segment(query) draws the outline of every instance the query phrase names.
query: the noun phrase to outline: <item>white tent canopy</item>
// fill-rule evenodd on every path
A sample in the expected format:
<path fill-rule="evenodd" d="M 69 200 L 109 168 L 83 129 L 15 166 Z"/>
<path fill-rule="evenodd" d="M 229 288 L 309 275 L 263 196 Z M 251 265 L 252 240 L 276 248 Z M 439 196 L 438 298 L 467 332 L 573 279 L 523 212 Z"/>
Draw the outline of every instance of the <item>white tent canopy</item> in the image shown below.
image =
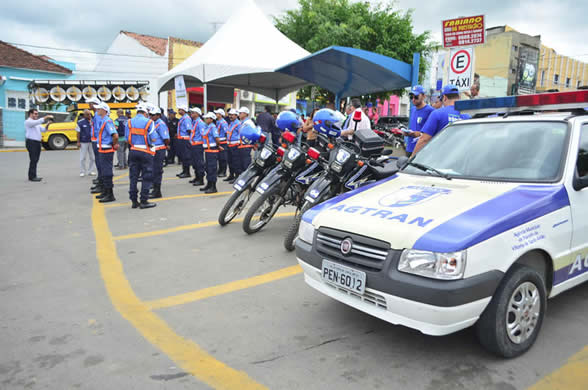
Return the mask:
<path fill-rule="evenodd" d="M 294 76 L 274 72 L 274 70 L 311 54 L 278 31 L 252 0 L 245 0 L 241 9 L 234 13 L 224 25 L 197 51 L 178 66 L 162 75 L 158 80 L 159 91 L 174 89 L 174 78 L 179 75 L 183 75 L 187 87 L 195 87 L 203 85 L 238 88 L 260 93 L 277 100 L 309 83 Z"/>

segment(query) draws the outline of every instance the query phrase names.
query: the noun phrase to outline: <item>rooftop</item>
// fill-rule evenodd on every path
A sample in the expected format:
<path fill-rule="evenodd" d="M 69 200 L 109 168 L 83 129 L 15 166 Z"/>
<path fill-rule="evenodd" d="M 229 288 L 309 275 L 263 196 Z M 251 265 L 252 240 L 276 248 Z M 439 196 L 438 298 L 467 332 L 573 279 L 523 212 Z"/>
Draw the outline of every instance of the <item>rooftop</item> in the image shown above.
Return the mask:
<path fill-rule="evenodd" d="M 0 66 L 7 67 L 26 69 L 66 74 L 72 74 L 71 70 L 47 60 L 48 57 L 44 56 L 38 56 L 14 46 L 0 40 Z"/>

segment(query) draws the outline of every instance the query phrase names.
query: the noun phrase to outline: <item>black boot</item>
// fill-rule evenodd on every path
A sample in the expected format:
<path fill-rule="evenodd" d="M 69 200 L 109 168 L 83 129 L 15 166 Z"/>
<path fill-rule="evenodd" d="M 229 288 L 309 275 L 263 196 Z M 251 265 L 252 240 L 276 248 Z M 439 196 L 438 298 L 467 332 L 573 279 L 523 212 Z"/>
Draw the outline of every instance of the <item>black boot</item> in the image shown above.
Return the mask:
<path fill-rule="evenodd" d="M 130 200 L 132 201 L 132 206 L 130 206 L 134 209 L 139 208 L 140 205 L 139 202 L 135 199 Z"/>
<path fill-rule="evenodd" d="M 230 173 L 230 175 L 222 181 L 226 182 L 230 182 L 230 181 L 235 179 L 235 177 L 233 173 Z"/>
<path fill-rule="evenodd" d="M 155 185 L 154 183 L 152 192 L 149 196 L 149 198 L 153 199 L 162 197 L 161 190 L 161 185 Z"/>
<path fill-rule="evenodd" d="M 194 183 L 199 179 L 196 177 L 193 178 L 195 179 L 190 180 L 189 183 L 193 184 Z"/>
<path fill-rule="evenodd" d="M 94 197 L 97 199 L 102 199 L 107 195 L 107 191 L 106 189 L 102 189 L 104 190 L 99 194 Z"/>
<path fill-rule="evenodd" d="M 99 200 L 100 203 L 103 203 L 112 202 L 116 200 L 113 193 L 113 189 L 111 188 L 106 190 L 106 196 Z"/>
<path fill-rule="evenodd" d="M 104 189 L 101 184 L 97 184 L 90 189 L 90 193 L 93 194 L 98 194 L 103 192 L 104 190 Z"/>
<path fill-rule="evenodd" d="M 217 193 L 218 191 L 216 187 L 216 182 L 214 182 L 210 184 L 208 188 L 205 192 L 205 194 L 208 194 Z"/>
<path fill-rule="evenodd" d="M 221 178 L 226 177 L 226 171 L 218 171 L 217 176 L 217 177 Z"/>
<path fill-rule="evenodd" d="M 179 175 L 177 176 L 181 179 L 183 178 L 187 178 L 191 177 L 190 173 L 184 172 L 183 172 Z"/>
<path fill-rule="evenodd" d="M 198 175 L 193 183 L 194 186 L 200 186 L 204 185 L 204 182 L 202 177 L 199 176 Z"/>
<path fill-rule="evenodd" d="M 141 200 L 140 205 L 139 203 L 139 208 L 142 209 L 157 207 L 155 203 L 151 203 L 146 200 Z"/>
<path fill-rule="evenodd" d="M 211 184 L 210 182 L 207 182 L 206 186 L 200 188 L 199 190 L 202 191 L 206 191 L 210 188 Z"/>
<path fill-rule="evenodd" d="M 92 180 L 92 184 L 93 184 L 95 185 L 99 183 L 99 179 L 97 178 Z"/>

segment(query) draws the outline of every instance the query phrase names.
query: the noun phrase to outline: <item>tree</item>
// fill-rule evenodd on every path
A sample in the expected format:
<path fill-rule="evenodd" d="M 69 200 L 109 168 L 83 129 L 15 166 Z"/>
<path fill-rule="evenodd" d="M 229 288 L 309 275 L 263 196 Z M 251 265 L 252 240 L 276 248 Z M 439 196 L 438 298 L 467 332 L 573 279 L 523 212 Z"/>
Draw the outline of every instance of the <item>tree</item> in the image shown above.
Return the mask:
<path fill-rule="evenodd" d="M 366 2 L 352 2 L 348 0 L 299 0 L 300 9 L 288 10 L 285 15 L 275 19 L 276 27 L 293 41 L 310 52 L 314 52 L 333 45 L 346 46 L 371 51 L 397 59 L 412 64 L 413 52 L 420 52 L 422 58 L 430 54 L 438 45 L 430 40 L 430 31 L 419 34 L 413 33 L 412 18 L 412 10 L 402 11 L 395 9 L 393 2 L 370 4 Z M 321 100 L 333 101 L 334 97 L 331 92 L 320 89 L 317 97 Z M 428 68 L 426 62 L 421 60 L 420 64 L 419 73 L 422 77 Z M 372 95 L 371 98 L 388 96 L 392 93 L 401 94 L 403 91 L 388 91 L 390 92 Z M 306 97 L 310 96 L 310 87 L 302 89 L 300 94 Z"/>

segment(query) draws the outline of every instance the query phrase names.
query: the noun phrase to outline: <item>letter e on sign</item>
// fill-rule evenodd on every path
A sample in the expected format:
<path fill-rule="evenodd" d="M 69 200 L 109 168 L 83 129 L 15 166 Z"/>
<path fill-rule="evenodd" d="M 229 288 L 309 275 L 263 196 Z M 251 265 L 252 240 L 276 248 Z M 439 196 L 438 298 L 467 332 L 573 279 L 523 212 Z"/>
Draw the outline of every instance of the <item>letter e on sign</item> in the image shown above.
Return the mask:
<path fill-rule="evenodd" d="M 451 69 L 453 73 L 458 74 L 465 73 L 463 72 L 467 71 L 471 64 L 471 57 L 470 53 L 466 50 L 462 49 L 453 54 L 451 60 Z"/>

